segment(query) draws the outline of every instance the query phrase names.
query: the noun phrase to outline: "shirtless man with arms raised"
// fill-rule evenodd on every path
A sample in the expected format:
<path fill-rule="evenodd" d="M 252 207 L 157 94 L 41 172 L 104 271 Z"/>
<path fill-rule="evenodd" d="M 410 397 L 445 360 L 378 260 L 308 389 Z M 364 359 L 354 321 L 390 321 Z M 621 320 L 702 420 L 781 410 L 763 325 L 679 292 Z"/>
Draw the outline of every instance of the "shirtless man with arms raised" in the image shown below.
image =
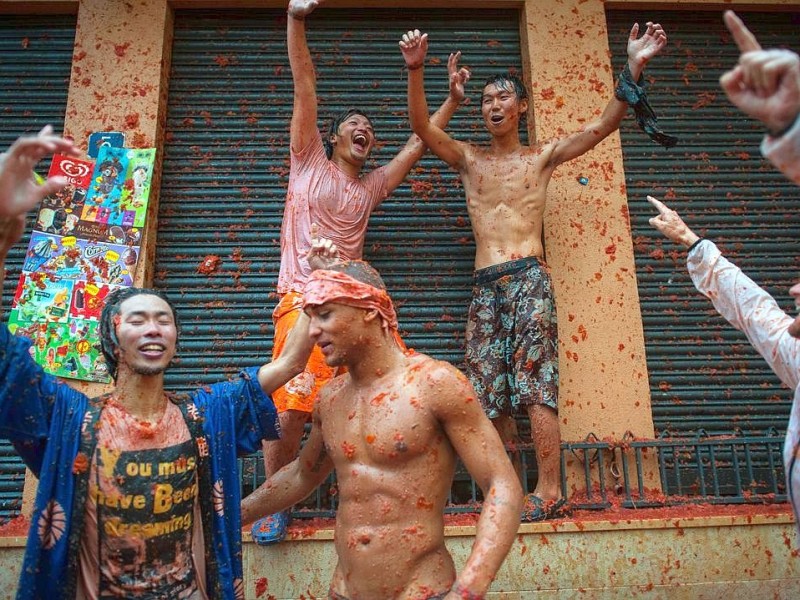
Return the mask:
<path fill-rule="evenodd" d="M 518 126 L 529 108 L 524 82 L 510 74 L 491 77 L 483 89 L 481 111 L 492 142 L 487 148 L 455 140 L 429 119 L 422 72 L 427 51 L 427 36 L 414 29 L 403 36 L 400 46 L 409 70 L 408 91 L 411 127 L 435 154 L 460 173 L 476 243 L 475 284 L 466 333 L 466 362 L 468 374 L 485 410 L 506 442 L 516 433 L 514 413 L 523 405 L 529 414 L 539 476 L 535 490 L 527 499 L 524 520 L 536 521 L 564 514 L 566 509 L 560 486 L 560 436 L 557 415 L 558 372 L 556 311 L 549 271 L 543 260 L 542 224 L 548 183 L 556 167 L 587 152 L 619 127 L 629 105 L 613 97 L 600 117 L 573 134 L 530 146 L 521 145 Z M 666 45 L 666 36 L 660 24 L 648 23 L 646 31 L 639 39 L 639 24 L 633 25 L 627 45 L 629 80 L 637 81 L 646 63 Z"/>
<path fill-rule="evenodd" d="M 453 366 L 418 353 L 403 352 L 396 342 L 397 318 L 380 276 L 364 262 L 351 261 L 312 273 L 304 292 L 304 310 L 310 318 L 310 334 L 330 366 L 346 366 L 348 371 L 324 387 L 314 408 L 311 433 L 298 458 L 271 477 L 242 503 L 243 523 L 284 508 L 304 498 L 336 470 L 340 500 L 336 518 L 335 541 L 338 559 L 328 597 L 339 600 L 414 600 L 482 598 L 514 541 L 522 505 L 522 489 L 497 433 L 484 413 L 467 379 Z M 459 456 L 484 493 L 484 501 L 471 554 L 458 577 L 452 559 L 445 546 L 443 512 Z"/>

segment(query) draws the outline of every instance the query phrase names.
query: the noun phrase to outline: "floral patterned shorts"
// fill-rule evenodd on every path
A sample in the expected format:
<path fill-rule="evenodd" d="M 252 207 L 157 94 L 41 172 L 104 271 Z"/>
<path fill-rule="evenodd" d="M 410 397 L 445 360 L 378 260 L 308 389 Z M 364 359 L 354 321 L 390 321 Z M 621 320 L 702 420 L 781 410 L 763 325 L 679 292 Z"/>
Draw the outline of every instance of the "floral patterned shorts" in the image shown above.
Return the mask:
<path fill-rule="evenodd" d="M 467 373 L 488 417 L 494 418 L 504 415 L 512 415 L 522 406 L 542 404 L 557 410 L 558 380 L 558 355 L 556 310 L 549 268 L 534 256 L 490 266 L 474 273 L 473 296 L 469 311 L 466 333 L 466 363 Z"/>

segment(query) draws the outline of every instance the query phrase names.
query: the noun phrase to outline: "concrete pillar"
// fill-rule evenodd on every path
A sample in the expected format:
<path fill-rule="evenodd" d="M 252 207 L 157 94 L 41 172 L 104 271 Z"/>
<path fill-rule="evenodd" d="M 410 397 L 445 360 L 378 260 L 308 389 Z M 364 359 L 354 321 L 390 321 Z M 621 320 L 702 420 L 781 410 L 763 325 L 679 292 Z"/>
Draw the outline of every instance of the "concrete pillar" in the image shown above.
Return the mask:
<path fill-rule="evenodd" d="M 583 440 L 590 432 L 601 438 L 620 439 L 628 430 L 636 436 L 652 437 L 654 432 L 640 308 L 630 227 L 620 139 L 616 131 L 587 154 L 559 167 L 550 182 L 545 219 L 545 248 L 556 288 L 560 339 L 560 423 L 563 440 Z M 615 75 L 611 69 L 606 21 L 603 2 L 545 2 L 526 0 L 521 15 L 523 58 L 530 87 L 530 138 L 541 141 L 573 132 L 600 115 L 613 94 Z M 648 475 L 657 486 L 654 470 L 648 469 Z M 580 177 L 589 179 L 585 186 L 579 182 Z"/>
<path fill-rule="evenodd" d="M 80 149 L 86 151 L 89 135 L 96 131 L 123 131 L 126 136 L 126 146 L 133 148 L 158 147 L 145 230 L 142 239 L 142 250 L 134 280 L 135 285 L 147 285 L 151 281 L 154 262 L 162 141 L 166 111 L 168 74 L 172 41 L 172 11 L 166 0 L 138 0 L 127 2 L 100 0 L 81 0 L 78 10 L 75 46 L 63 134 L 73 137 Z M 28 471 L 23 494 L 23 514 L 30 516 L 37 480 Z M 111 387 L 95 383 L 66 380 L 70 384 L 91 397 L 104 393 Z"/>

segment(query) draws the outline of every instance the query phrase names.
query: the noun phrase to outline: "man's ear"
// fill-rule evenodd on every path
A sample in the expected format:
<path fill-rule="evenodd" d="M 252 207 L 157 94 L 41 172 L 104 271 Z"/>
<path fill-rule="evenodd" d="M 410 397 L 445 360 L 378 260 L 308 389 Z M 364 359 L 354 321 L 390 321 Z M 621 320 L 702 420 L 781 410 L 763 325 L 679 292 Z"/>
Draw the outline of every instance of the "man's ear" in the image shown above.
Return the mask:
<path fill-rule="evenodd" d="M 374 319 L 378 318 L 379 314 L 378 310 L 376 309 L 371 309 L 364 312 L 364 321 L 367 322 L 373 321 Z"/>
<path fill-rule="evenodd" d="M 524 100 L 520 100 L 520 113 L 523 114 L 527 114 L 528 110 L 528 99 L 522 99 Z"/>
<path fill-rule="evenodd" d="M 331 134 L 329 137 L 329 141 L 332 146 L 335 146 L 337 143 L 337 135 L 335 134 Z"/>

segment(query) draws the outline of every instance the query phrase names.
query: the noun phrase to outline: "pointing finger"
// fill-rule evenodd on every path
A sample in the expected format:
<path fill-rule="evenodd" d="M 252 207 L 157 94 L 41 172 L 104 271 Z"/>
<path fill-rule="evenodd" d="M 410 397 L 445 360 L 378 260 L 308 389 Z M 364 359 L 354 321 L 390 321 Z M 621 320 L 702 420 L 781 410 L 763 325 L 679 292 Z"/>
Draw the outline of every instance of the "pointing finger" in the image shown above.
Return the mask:
<path fill-rule="evenodd" d="M 745 25 L 741 19 L 732 11 L 726 11 L 723 17 L 726 25 L 733 37 L 739 49 L 742 53 L 752 51 L 756 51 L 761 50 L 761 46 L 755 37 Z"/>
<path fill-rule="evenodd" d="M 654 197 L 648 195 L 647 200 L 659 211 L 660 215 L 664 215 L 670 210 L 667 206 L 660 201 Z"/>

